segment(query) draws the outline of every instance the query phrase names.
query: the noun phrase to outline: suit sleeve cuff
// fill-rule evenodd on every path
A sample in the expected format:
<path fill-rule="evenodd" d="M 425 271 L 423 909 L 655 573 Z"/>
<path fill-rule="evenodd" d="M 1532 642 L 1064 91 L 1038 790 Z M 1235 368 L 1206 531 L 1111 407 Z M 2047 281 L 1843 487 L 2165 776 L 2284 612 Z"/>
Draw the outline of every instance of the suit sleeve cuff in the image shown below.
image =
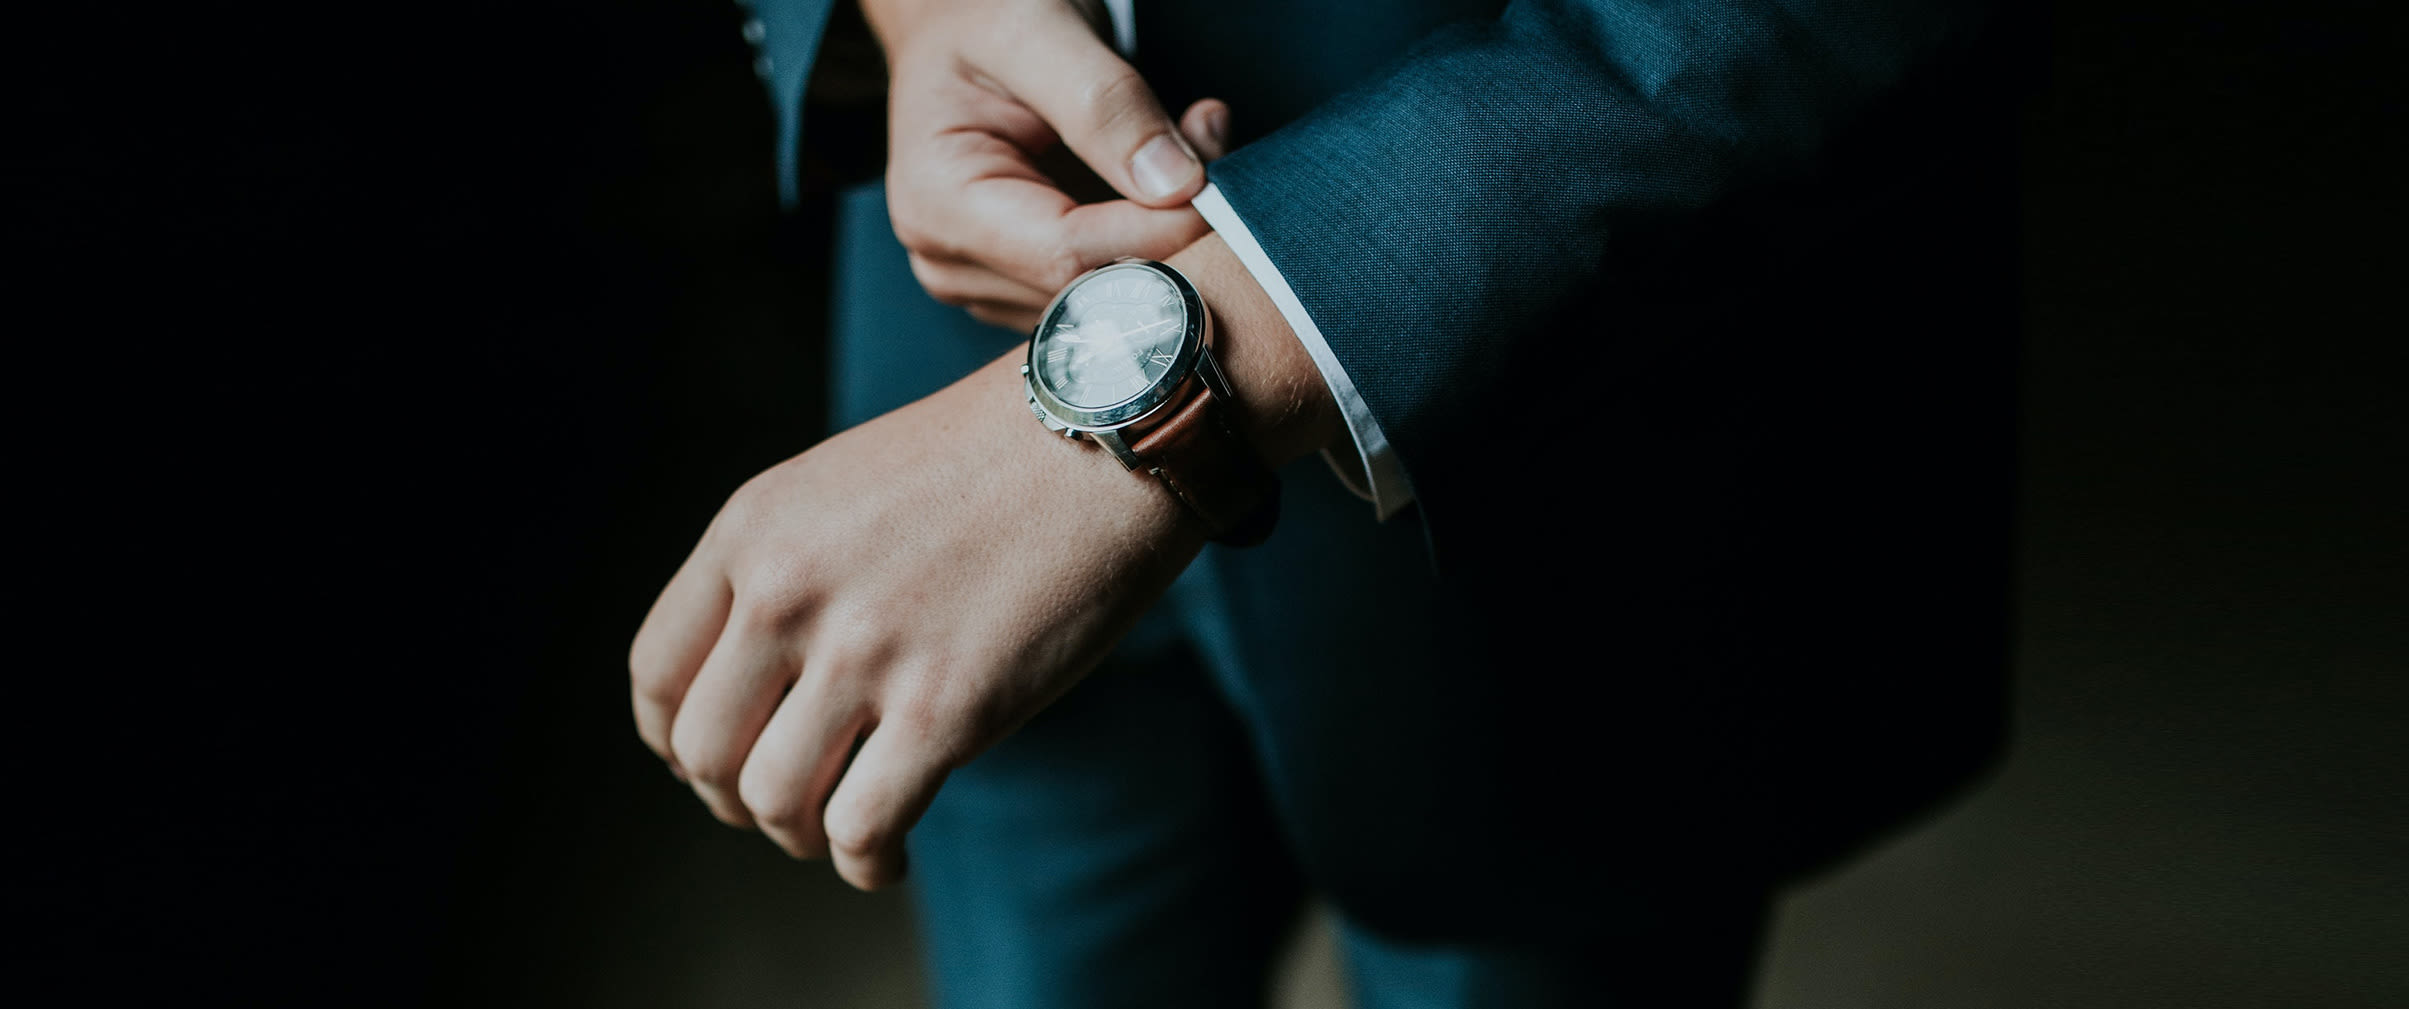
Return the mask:
<path fill-rule="evenodd" d="M 1353 443 L 1351 454 L 1333 446 L 1322 453 L 1343 484 L 1374 505 L 1377 519 L 1385 520 L 1412 503 L 1415 496 L 1401 464 L 1373 414 L 1302 303 L 1216 185 L 1208 184 L 1192 204 L 1221 237 L 1273 302 L 1310 355 L 1339 408 Z"/>

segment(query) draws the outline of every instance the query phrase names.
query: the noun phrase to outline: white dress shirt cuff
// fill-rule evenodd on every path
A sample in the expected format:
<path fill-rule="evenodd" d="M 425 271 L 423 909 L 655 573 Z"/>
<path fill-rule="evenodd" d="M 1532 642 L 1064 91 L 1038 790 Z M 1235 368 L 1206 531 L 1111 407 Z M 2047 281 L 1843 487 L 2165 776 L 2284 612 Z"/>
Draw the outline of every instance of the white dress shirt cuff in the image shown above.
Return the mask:
<path fill-rule="evenodd" d="M 1272 301 L 1307 350 L 1333 396 L 1353 442 L 1353 453 L 1327 448 L 1322 454 L 1347 488 L 1374 504 L 1376 517 L 1385 520 L 1411 503 L 1415 496 L 1401 464 L 1369 408 L 1299 299 L 1216 185 L 1208 184 L 1192 204 L 1221 237 Z"/>

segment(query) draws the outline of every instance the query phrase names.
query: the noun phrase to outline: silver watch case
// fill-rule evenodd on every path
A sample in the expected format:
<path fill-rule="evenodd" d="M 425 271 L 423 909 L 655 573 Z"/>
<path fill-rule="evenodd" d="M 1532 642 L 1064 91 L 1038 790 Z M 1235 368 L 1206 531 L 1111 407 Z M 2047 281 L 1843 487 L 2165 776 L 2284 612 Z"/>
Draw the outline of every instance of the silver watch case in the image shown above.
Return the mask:
<path fill-rule="evenodd" d="M 1168 405 L 1182 401 L 1191 379 L 1201 380 L 1209 394 L 1228 400 L 1232 397 L 1225 377 L 1209 347 L 1213 322 L 1196 289 L 1180 271 L 1157 261 L 1125 257 L 1076 277 L 1050 302 L 1032 334 L 1021 370 L 1030 409 L 1045 426 L 1072 439 L 1089 438 L 1106 447 L 1127 469 L 1138 469 L 1141 463 L 1123 434 L 1128 428 L 1144 424 Z M 1185 325 L 1173 360 L 1155 382 L 1128 399 L 1098 409 L 1080 408 L 1062 401 L 1040 380 L 1035 368 L 1038 339 L 1054 321 L 1070 293 L 1099 275 L 1126 269 L 1147 269 L 1167 280 L 1183 299 Z"/>

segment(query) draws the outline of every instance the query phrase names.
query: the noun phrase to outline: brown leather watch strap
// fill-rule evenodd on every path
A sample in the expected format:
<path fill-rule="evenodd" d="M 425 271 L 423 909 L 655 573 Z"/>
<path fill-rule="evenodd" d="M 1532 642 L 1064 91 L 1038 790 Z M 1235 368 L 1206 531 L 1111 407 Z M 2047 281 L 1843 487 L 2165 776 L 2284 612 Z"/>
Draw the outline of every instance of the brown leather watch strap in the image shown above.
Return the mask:
<path fill-rule="evenodd" d="M 1231 546 L 1251 546 L 1267 538 L 1278 517 L 1279 485 L 1277 478 L 1233 428 L 1224 402 L 1207 389 L 1200 389 L 1174 413 L 1130 443 L 1130 448 L 1171 492 L 1205 522 L 1214 540 Z"/>

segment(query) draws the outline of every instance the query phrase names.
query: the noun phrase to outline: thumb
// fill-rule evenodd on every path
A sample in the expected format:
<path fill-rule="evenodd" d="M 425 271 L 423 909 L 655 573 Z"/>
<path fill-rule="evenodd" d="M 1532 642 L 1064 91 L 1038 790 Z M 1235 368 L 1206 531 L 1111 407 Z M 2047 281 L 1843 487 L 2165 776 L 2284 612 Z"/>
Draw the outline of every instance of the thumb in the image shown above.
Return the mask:
<path fill-rule="evenodd" d="M 994 47 L 995 58 L 984 68 L 1013 97 L 1030 108 L 1059 135 L 1067 147 L 1121 195 L 1148 207 L 1165 208 L 1183 204 L 1201 189 L 1204 178 L 1201 160 L 1168 116 L 1145 80 L 1097 37 L 1089 26 L 1064 6 L 1059 17 L 1043 17 L 1023 24 L 1027 35 L 1016 44 Z"/>

